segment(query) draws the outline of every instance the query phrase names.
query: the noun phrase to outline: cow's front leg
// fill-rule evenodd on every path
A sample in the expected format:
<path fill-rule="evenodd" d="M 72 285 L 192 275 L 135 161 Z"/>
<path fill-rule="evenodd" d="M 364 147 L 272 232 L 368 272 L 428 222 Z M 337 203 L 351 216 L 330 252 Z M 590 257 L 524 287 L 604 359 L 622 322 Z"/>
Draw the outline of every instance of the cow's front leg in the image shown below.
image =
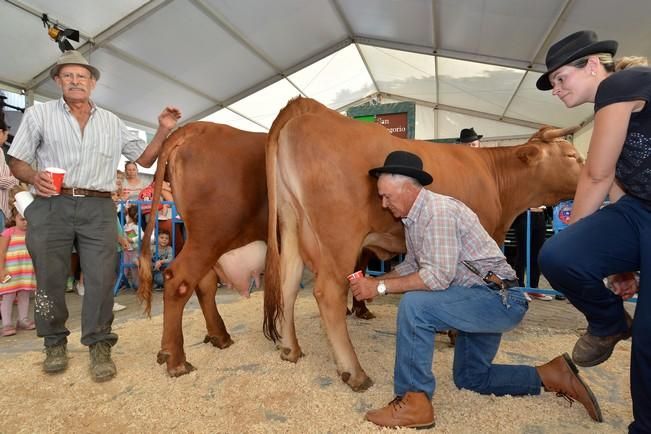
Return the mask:
<path fill-rule="evenodd" d="M 179 294 L 175 283 L 176 279 L 165 281 L 163 324 L 163 334 L 161 344 L 161 349 L 158 354 L 157 360 L 159 364 L 166 363 L 167 371 L 170 376 L 175 377 L 189 373 L 195 369 L 186 359 L 183 347 L 182 318 L 184 307 L 192 293 L 191 289 L 187 291 L 182 295 Z"/>
<path fill-rule="evenodd" d="M 342 281 L 335 281 L 324 276 L 341 275 L 336 273 L 324 272 L 317 277 L 314 288 L 314 294 L 318 304 L 321 317 L 324 323 L 328 337 L 333 349 L 337 365 L 338 372 L 344 382 L 350 386 L 354 391 L 366 391 L 373 383 L 363 370 L 358 360 L 348 332 L 346 319 L 347 285 Z"/>
<path fill-rule="evenodd" d="M 223 349 L 229 347 L 234 343 L 226 329 L 224 322 L 218 311 L 216 304 L 215 297 L 217 290 L 217 277 L 212 268 L 201 281 L 197 289 L 197 296 L 206 322 L 207 334 L 204 339 L 204 344 L 209 342 L 214 346 Z"/>

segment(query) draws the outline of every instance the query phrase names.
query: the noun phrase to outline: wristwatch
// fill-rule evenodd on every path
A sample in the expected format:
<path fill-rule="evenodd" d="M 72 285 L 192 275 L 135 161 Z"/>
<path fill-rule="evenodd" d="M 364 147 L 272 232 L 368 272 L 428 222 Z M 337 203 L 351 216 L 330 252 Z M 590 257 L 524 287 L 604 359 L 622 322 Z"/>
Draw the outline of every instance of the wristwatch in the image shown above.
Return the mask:
<path fill-rule="evenodd" d="M 377 286 L 377 291 L 379 295 L 386 295 L 387 293 L 387 288 L 384 280 L 380 280 Z"/>

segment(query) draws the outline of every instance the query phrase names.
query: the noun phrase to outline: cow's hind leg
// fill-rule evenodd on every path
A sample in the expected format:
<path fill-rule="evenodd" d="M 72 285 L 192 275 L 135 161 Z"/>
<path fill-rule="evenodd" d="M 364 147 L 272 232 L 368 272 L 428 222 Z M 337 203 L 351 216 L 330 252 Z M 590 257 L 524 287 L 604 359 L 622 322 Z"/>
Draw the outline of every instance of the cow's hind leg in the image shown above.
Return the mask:
<path fill-rule="evenodd" d="M 353 297 L 352 308 L 352 313 L 358 318 L 368 320 L 373 319 L 376 317 L 368 308 L 365 302 L 357 300 Z"/>
<path fill-rule="evenodd" d="M 209 342 L 214 346 L 223 349 L 229 347 L 234 343 L 226 329 L 224 322 L 218 311 L 215 299 L 217 288 L 217 276 L 212 268 L 201 281 L 197 289 L 197 296 L 206 322 L 207 334 L 204 339 L 204 344 Z"/>
<path fill-rule="evenodd" d="M 346 319 L 346 309 L 348 288 L 343 281 L 335 281 L 331 276 L 340 274 L 328 272 L 321 272 L 317 278 L 314 288 L 314 294 L 319 306 L 320 314 L 325 326 L 335 356 L 338 372 L 344 382 L 350 386 L 354 391 L 363 391 L 369 388 L 373 383 L 363 370 L 359 362 L 349 336 Z"/>
<path fill-rule="evenodd" d="M 280 357 L 284 360 L 296 363 L 303 353 L 298 343 L 295 327 L 294 310 L 295 303 L 300 286 L 304 266 L 298 250 L 298 238 L 296 230 L 288 230 L 281 231 L 281 244 L 283 247 L 280 257 L 281 280 L 283 311 L 283 317 L 279 328 L 281 331 L 281 341 L 279 347 L 281 351 Z M 285 219 L 281 223 L 282 226 L 293 228 L 297 227 L 294 213 L 285 213 Z"/>
<path fill-rule="evenodd" d="M 159 364 L 166 363 L 167 371 L 170 376 L 175 377 L 189 373 L 195 369 L 186 359 L 183 347 L 184 342 L 182 328 L 182 317 L 184 308 L 193 292 L 192 290 L 188 290 L 181 294 L 176 290 L 180 285 L 181 279 L 175 278 L 173 270 L 178 269 L 179 263 L 173 263 L 165 272 L 166 277 L 165 284 L 163 318 L 163 334 L 161 342 L 161 349 L 158 354 L 157 359 Z"/>

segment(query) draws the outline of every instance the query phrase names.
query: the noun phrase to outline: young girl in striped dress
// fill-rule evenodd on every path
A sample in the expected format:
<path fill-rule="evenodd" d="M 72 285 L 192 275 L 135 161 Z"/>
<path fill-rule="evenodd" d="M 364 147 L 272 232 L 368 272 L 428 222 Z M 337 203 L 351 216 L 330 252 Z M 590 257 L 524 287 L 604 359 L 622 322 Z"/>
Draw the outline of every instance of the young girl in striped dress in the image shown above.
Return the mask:
<path fill-rule="evenodd" d="M 35 323 L 28 318 L 29 298 L 31 293 L 36 290 L 36 277 L 31 257 L 28 252 L 26 245 L 26 238 L 27 222 L 23 216 L 18 213 L 15 206 L 12 210 L 12 218 L 7 221 L 7 227 L 0 236 L 0 285 L 0 293 L 2 300 L 0 307 L 3 325 L 1 336 L 10 336 L 16 334 L 16 328 L 31 330 L 35 329 Z M 18 321 L 15 327 L 12 320 L 13 303 L 17 299 L 18 309 Z"/>

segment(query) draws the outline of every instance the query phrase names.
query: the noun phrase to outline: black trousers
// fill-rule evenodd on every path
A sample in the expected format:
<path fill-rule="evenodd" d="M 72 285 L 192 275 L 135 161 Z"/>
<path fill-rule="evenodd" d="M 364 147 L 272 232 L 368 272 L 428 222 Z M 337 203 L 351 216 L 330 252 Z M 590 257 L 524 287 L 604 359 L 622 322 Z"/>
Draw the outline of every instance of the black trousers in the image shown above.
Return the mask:
<path fill-rule="evenodd" d="M 546 223 L 544 212 L 531 212 L 530 233 L 530 262 L 529 287 L 533 288 L 537 288 L 539 284 L 540 272 L 538 264 L 538 254 L 545 240 Z M 519 285 L 525 287 L 526 257 L 527 211 L 517 217 L 513 224 L 516 238 L 517 248 L 514 260 L 514 268 L 518 277 Z"/>

